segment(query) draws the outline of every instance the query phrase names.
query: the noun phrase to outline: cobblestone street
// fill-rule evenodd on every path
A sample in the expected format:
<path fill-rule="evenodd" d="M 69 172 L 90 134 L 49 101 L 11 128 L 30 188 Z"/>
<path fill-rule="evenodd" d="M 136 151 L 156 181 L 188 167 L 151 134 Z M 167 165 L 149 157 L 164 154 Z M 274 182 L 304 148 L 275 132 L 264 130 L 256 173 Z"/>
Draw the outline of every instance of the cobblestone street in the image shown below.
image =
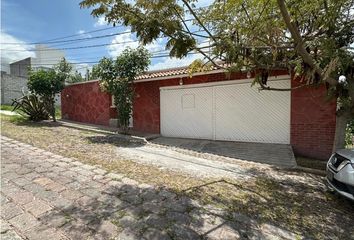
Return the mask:
<path fill-rule="evenodd" d="M 272 237 L 275 230 L 280 239 L 296 237 L 290 233 L 265 224 L 260 225 L 243 215 L 235 213 L 227 213 L 210 206 L 201 206 L 195 201 L 183 196 L 179 196 L 163 189 L 144 184 L 140 184 L 121 175 L 107 172 L 95 166 L 85 165 L 78 161 L 60 156 L 2 136 L 1 161 L 1 239 L 149 239 L 233 239 L 246 238 L 255 239 Z"/>

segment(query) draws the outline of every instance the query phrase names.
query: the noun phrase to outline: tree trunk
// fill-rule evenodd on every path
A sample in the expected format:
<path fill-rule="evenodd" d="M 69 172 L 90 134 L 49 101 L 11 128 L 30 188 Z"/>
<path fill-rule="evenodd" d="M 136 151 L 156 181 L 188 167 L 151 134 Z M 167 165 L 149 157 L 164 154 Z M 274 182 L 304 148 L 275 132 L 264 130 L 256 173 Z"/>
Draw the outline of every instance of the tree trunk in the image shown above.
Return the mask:
<path fill-rule="evenodd" d="M 338 149 L 346 148 L 345 147 L 345 141 L 346 129 L 349 119 L 348 114 L 344 114 L 346 113 L 342 114 L 337 114 L 336 119 L 336 124 L 335 135 L 332 152 L 334 152 Z"/>
<path fill-rule="evenodd" d="M 51 98 L 51 113 L 53 122 L 56 122 L 55 109 L 55 96 Z"/>

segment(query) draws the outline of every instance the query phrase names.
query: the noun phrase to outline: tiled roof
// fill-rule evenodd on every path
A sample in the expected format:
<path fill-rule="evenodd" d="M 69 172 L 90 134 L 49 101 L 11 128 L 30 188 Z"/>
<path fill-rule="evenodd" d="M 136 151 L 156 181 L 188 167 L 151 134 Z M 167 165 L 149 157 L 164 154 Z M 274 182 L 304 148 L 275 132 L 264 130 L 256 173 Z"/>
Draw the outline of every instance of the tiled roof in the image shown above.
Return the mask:
<path fill-rule="evenodd" d="M 185 67 L 172 68 L 160 70 L 150 71 L 144 72 L 146 73 L 141 74 L 134 79 L 137 81 L 143 81 L 151 79 L 169 77 L 184 75 L 188 74 L 188 66 L 183 66 Z M 207 74 L 219 69 L 217 67 L 213 66 L 211 70 L 203 72 L 197 73 L 194 74 Z M 95 82 L 100 80 L 96 79 L 94 80 L 87 81 L 69 84 L 71 85 L 82 84 L 90 82 Z"/>
<path fill-rule="evenodd" d="M 188 66 L 183 66 L 185 67 L 174 68 L 166 69 L 162 70 L 150 71 L 144 73 L 136 77 L 136 80 L 142 80 L 154 78 L 167 77 L 177 76 L 185 74 L 188 74 Z M 213 70 L 217 70 L 216 66 L 211 69 Z"/>

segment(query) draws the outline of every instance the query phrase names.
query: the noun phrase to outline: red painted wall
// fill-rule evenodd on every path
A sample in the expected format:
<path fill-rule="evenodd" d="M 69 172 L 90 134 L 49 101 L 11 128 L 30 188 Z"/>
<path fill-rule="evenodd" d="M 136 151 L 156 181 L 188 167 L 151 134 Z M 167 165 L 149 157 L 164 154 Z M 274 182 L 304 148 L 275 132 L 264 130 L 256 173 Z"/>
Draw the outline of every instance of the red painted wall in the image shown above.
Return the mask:
<path fill-rule="evenodd" d="M 291 144 L 295 154 L 302 156 L 311 157 L 321 159 L 327 159 L 331 154 L 335 131 L 336 117 L 335 113 L 336 111 L 336 100 L 328 101 L 326 98 L 326 88 L 324 84 L 316 88 L 312 87 L 307 87 L 296 89 L 291 92 Z M 298 80 L 292 79 L 292 87 L 296 87 L 300 84 Z"/>
<path fill-rule="evenodd" d="M 317 88 L 302 88 L 292 91 L 291 96 L 291 141 L 295 154 L 322 159 L 328 158 L 331 152 L 335 128 L 335 102 L 325 102 L 325 96 L 326 88 L 324 86 Z M 110 118 L 115 118 L 116 114 L 115 109 L 110 109 L 111 102 L 110 95 L 100 92 L 97 82 L 69 86 L 63 91 L 62 98 L 62 112 L 63 116 L 71 120 L 99 124 L 108 125 Z M 139 131 L 153 133 L 160 133 L 160 87 L 179 85 L 180 77 L 166 80 L 151 81 L 136 83 L 135 88 L 136 95 L 133 108 L 133 120 L 134 130 Z M 196 76 L 192 78 L 187 77 L 183 78 L 183 85 L 220 81 L 242 79 L 246 78 L 246 74 L 235 73 L 228 75 L 224 73 L 211 74 Z M 287 72 L 277 71 L 273 75 L 287 74 Z M 292 86 L 297 86 L 297 82 L 292 79 Z M 67 93 L 70 97 L 64 97 Z"/>
<path fill-rule="evenodd" d="M 61 103 L 62 115 L 63 119 L 65 119 L 82 122 L 94 124 L 105 125 L 109 125 L 110 114 L 111 98 L 109 94 L 101 92 L 99 88 L 98 82 L 87 82 L 89 83 L 71 85 L 67 87 L 62 91 L 61 96 Z"/>

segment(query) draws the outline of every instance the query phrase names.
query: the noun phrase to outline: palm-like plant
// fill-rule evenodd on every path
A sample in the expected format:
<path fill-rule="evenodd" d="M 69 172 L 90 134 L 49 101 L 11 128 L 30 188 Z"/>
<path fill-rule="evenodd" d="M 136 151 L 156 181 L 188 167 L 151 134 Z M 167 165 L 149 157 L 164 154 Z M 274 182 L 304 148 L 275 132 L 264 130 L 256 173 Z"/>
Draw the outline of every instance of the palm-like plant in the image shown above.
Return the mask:
<path fill-rule="evenodd" d="M 49 113 L 48 113 L 46 104 L 42 101 L 38 95 L 32 93 L 28 93 L 28 94 L 23 93 L 23 96 L 17 99 L 13 99 L 12 102 L 13 100 L 12 106 L 14 106 L 13 112 L 14 111 L 19 110 L 18 112 L 22 115 L 33 121 L 39 121 L 49 119 Z"/>

